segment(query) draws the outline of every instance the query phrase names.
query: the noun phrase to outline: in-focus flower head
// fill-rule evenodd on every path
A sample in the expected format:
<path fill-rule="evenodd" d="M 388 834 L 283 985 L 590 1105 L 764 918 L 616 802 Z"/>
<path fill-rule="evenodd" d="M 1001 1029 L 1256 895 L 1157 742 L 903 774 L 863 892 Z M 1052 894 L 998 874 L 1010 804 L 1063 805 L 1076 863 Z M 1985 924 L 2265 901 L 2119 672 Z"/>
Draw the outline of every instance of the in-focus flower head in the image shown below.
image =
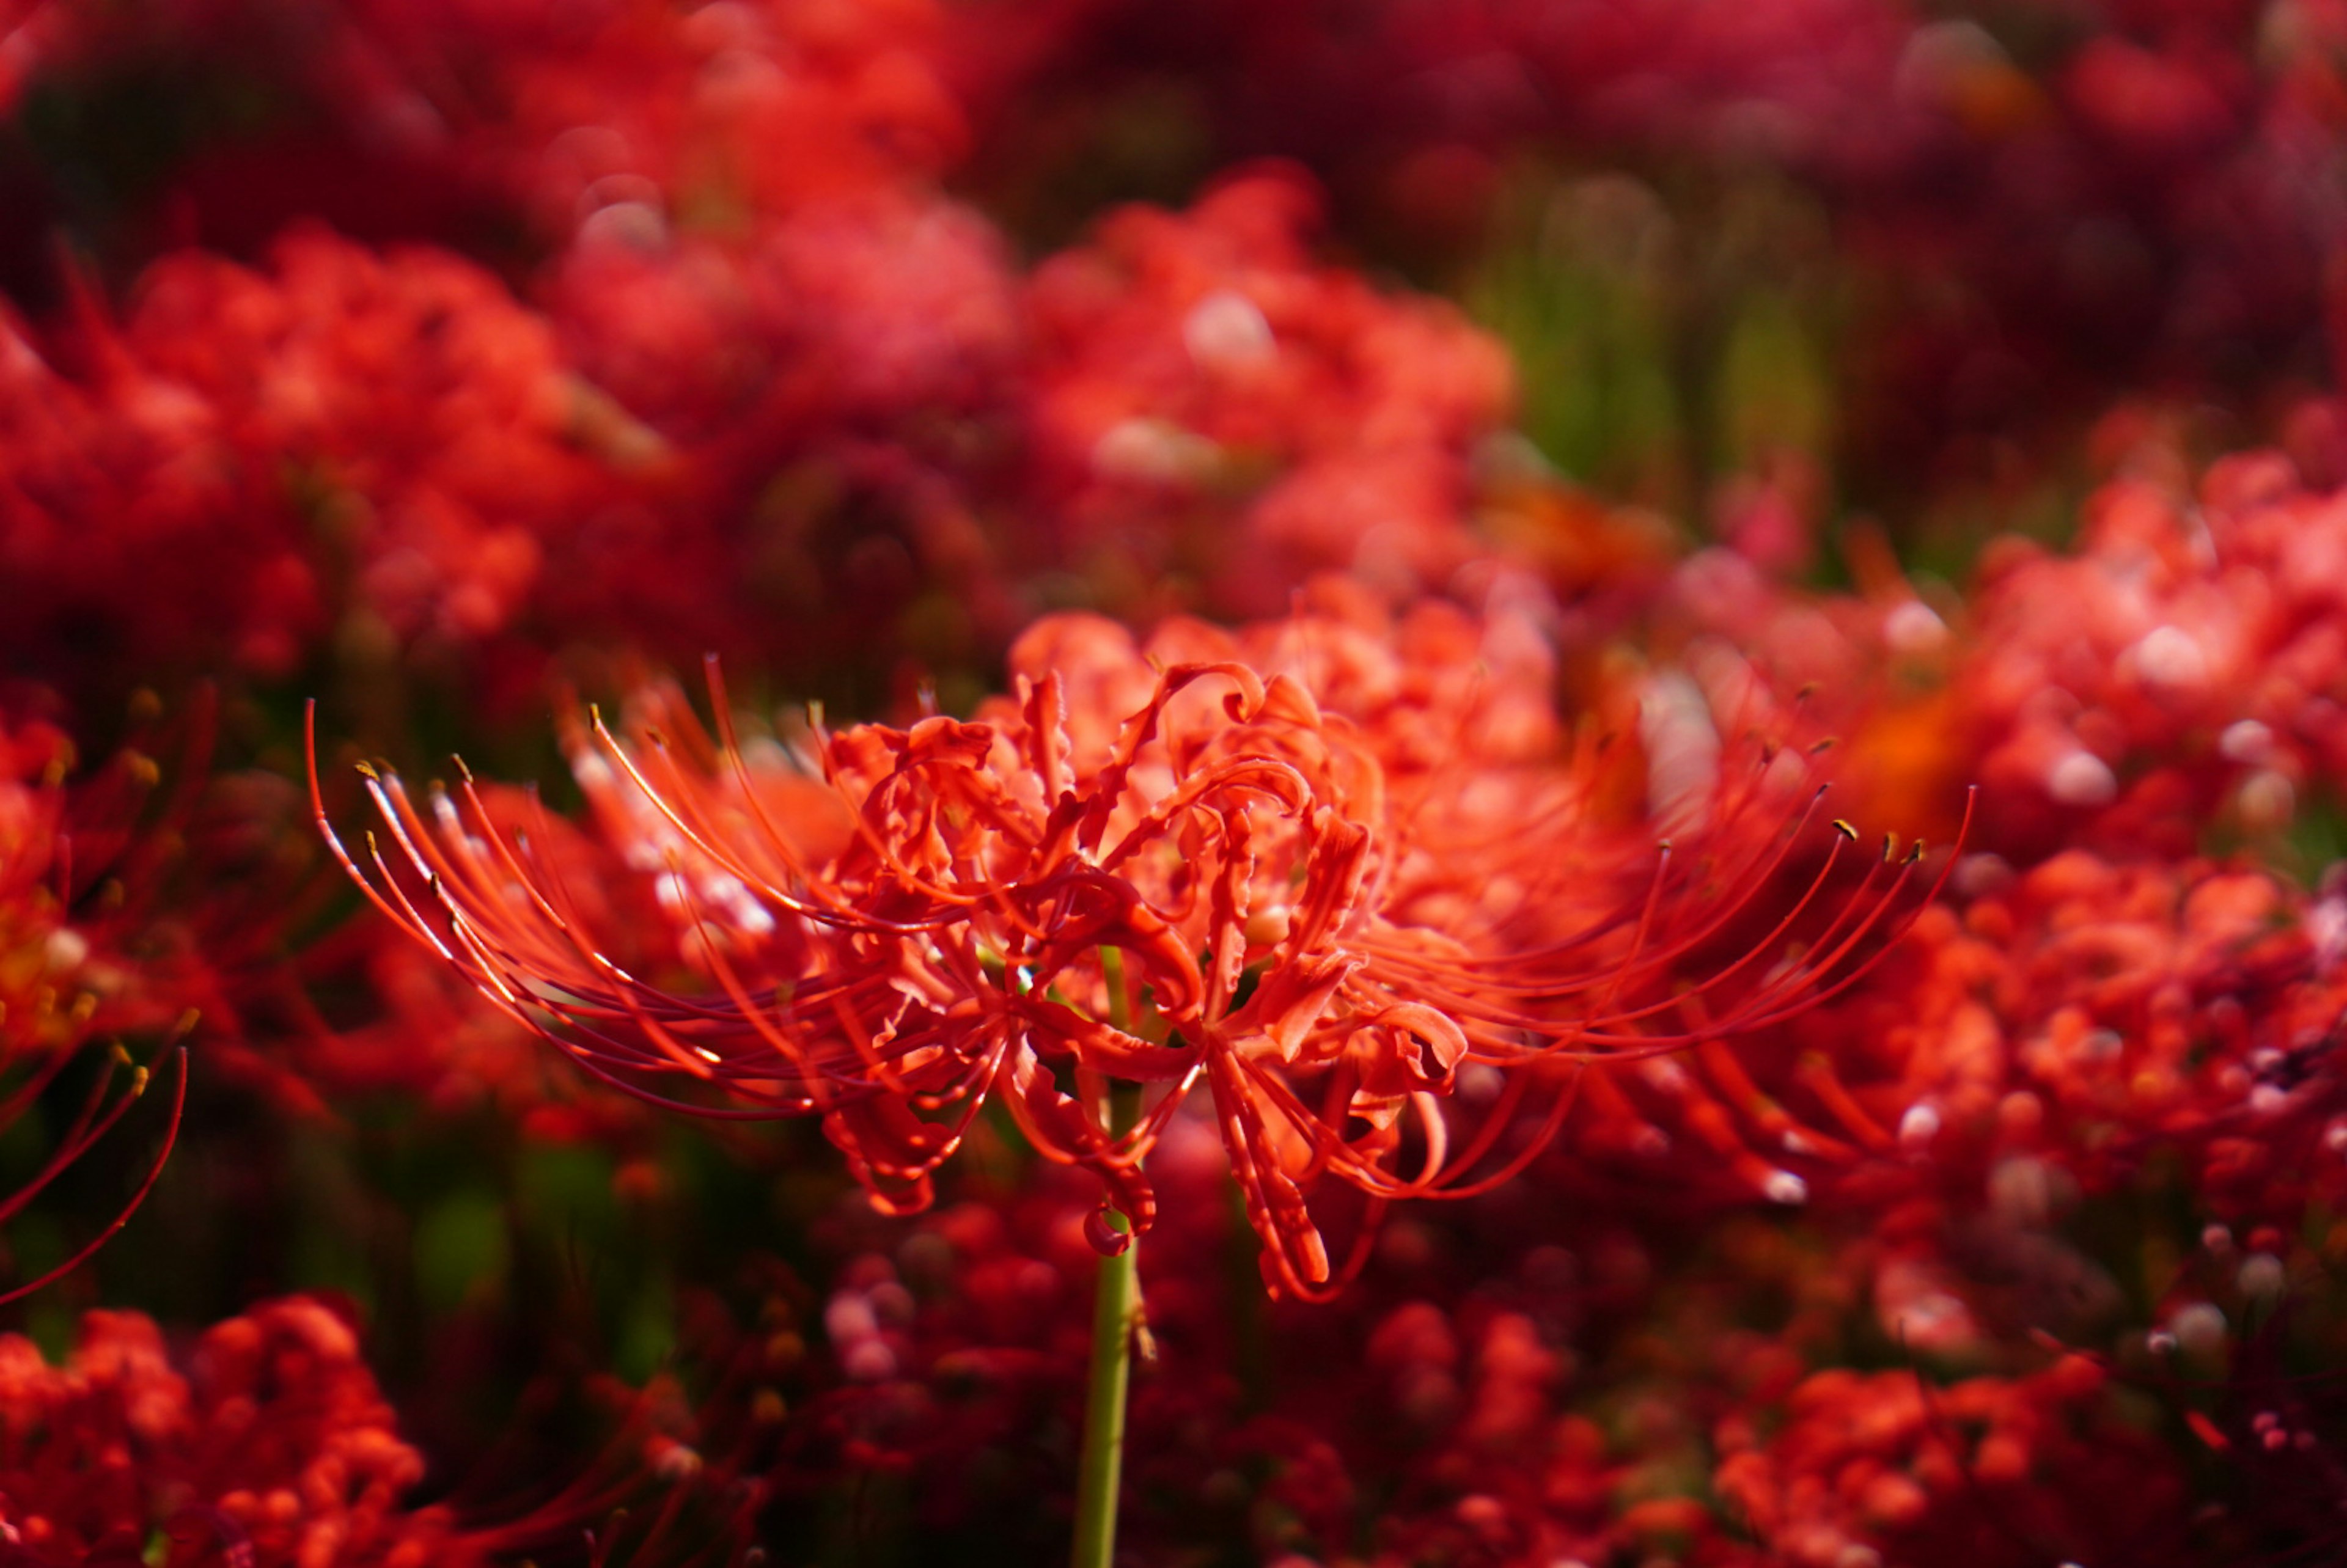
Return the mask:
<path fill-rule="evenodd" d="M 1832 875 L 1844 838 L 1782 917 L 1753 909 L 1807 817 L 1796 760 L 1758 746 L 1681 785 L 1689 841 L 1656 848 L 1645 820 L 1612 806 L 1613 768 L 1634 748 L 1522 728 L 1522 687 L 1473 674 L 1485 646 L 1504 654 L 1511 630 L 1429 610 L 1397 627 L 1307 611 L 1235 635 L 1174 621 L 1144 651 L 1105 620 L 1046 620 L 1014 651 L 1015 689 L 977 716 L 809 733 L 803 768 L 770 744 L 741 745 L 717 686 L 720 737 L 712 742 L 673 692 L 646 692 L 616 733 L 597 716 L 572 726 L 573 769 L 619 843 L 661 889 L 678 938 L 674 974 L 637 975 L 607 957 L 557 868 L 493 821 L 471 781 L 417 803 L 395 774 L 367 770 L 390 839 L 344 861 L 383 910 L 592 1073 L 672 1103 L 678 1088 L 723 1091 L 726 1117 L 816 1114 L 877 1203 L 913 1209 L 991 1096 L 1046 1157 L 1089 1169 L 1137 1234 L 1157 1206 L 1142 1163 L 1203 1081 L 1276 1289 L 1317 1297 L 1358 1267 L 1378 1212 L 1391 1199 L 1481 1192 L 1524 1166 L 1557 1130 L 1589 1059 L 1661 1052 L 1779 1020 L 1852 979 L 1883 938 L 1921 850 L 1879 867 L 1796 948 L 1784 943 Z M 1367 1202 L 1349 1259 L 1333 1259 L 1306 1189 L 1325 1175 Z M 1103 1214 L 1092 1238 L 1105 1251 L 1123 1244 Z M 1657 777 L 1689 771 L 1658 751 Z"/>

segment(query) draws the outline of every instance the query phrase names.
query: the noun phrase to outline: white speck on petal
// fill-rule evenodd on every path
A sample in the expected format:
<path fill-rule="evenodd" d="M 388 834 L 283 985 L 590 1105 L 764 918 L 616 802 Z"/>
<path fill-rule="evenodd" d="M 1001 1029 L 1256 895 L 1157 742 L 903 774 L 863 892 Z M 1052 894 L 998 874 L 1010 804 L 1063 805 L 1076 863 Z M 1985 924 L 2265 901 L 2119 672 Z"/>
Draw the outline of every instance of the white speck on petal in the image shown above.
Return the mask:
<path fill-rule="evenodd" d="M 1191 483 L 1213 472 L 1220 452 L 1214 442 L 1164 420 L 1140 416 L 1122 421 L 1104 433 L 1094 446 L 1091 461 L 1095 471 L 1106 478 L 1163 484 Z"/>
<path fill-rule="evenodd" d="M 641 201 L 621 200 L 600 207 L 579 222 L 575 241 L 582 251 L 600 249 L 655 253 L 666 248 L 669 235 L 666 220 L 658 210 Z"/>
<path fill-rule="evenodd" d="M 2068 753 L 2049 769 L 2046 780 L 2047 793 L 2058 803 L 2076 806 L 2092 806 L 2108 804 L 2117 794 L 2117 779 L 2108 765 L 2091 753 L 2081 750 Z"/>
<path fill-rule="evenodd" d="M 887 1345 L 876 1337 L 856 1342 L 842 1358 L 842 1368 L 848 1377 L 858 1381 L 879 1381 L 894 1376 L 897 1368 L 897 1358 Z"/>
<path fill-rule="evenodd" d="M 2208 681 L 2209 661 L 2198 641 L 2175 625 L 2163 625 L 2144 635 L 2130 651 L 2137 672 L 2147 684 L 2171 689 L 2194 689 Z"/>
<path fill-rule="evenodd" d="M 2170 1319 L 2168 1328 L 2178 1341 L 2187 1351 L 2196 1354 L 2210 1353 L 2223 1347 L 2227 1332 L 2227 1321 L 2221 1309 L 2209 1302 L 2196 1302 L 2178 1310 Z"/>
<path fill-rule="evenodd" d="M 2237 1285 L 2244 1296 L 2263 1298 L 2280 1296 L 2286 1283 L 2286 1272 L 2282 1261 L 2273 1254 L 2261 1252 L 2253 1255 L 2242 1264 L 2237 1277 Z"/>
<path fill-rule="evenodd" d="M 1771 1202 L 1787 1205 L 1798 1205 L 1806 1202 L 1809 1193 L 1807 1183 L 1796 1173 L 1779 1169 L 1771 1172 L 1762 1184 L 1763 1194 Z"/>
<path fill-rule="evenodd" d="M 2288 828 L 2295 814 L 2295 790 L 2289 778 L 2278 770 L 2261 767 L 2243 782 L 2237 794 L 2237 805 L 2245 826 L 2259 832 L 2274 832 Z"/>
<path fill-rule="evenodd" d="M 49 969 L 53 971 L 67 971 L 77 968 L 88 958 L 90 948 L 87 938 L 67 927 L 60 927 L 49 934 L 45 944 L 45 955 Z"/>
<path fill-rule="evenodd" d="M 1922 600 L 1910 599 L 1894 609 L 1885 618 L 1881 629 L 1884 641 L 1894 651 L 1912 655 L 1925 654 L 1939 649 L 1947 640 L 1947 626 L 1941 617 Z"/>
<path fill-rule="evenodd" d="M 876 1317 L 869 1302 L 862 1293 L 851 1290 L 836 1293 L 825 1307 L 825 1332 L 835 1346 L 872 1337 L 879 1332 Z"/>
<path fill-rule="evenodd" d="M 2219 750 L 2225 758 L 2237 763 L 2252 764 L 2265 759 L 2273 745 L 2273 734 L 2269 726 L 2254 719 L 2242 719 L 2228 726 L 2219 736 Z"/>
<path fill-rule="evenodd" d="M 1185 315 L 1183 327 L 1184 343 L 1194 362 L 1206 370 L 1239 369 L 1266 364 L 1276 356 L 1277 347 L 1272 329 L 1259 307 L 1245 295 L 1225 288 L 1207 294 Z"/>

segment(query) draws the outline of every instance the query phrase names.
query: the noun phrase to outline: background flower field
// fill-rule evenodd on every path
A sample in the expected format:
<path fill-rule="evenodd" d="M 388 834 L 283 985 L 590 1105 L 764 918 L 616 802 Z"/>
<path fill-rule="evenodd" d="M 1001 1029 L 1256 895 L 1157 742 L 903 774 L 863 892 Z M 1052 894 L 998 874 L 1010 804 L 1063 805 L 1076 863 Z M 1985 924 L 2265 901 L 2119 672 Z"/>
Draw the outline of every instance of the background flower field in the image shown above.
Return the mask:
<path fill-rule="evenodd" d="M 1117 1561 L 1170 1567 L 1891 1568 L 2328 1562 L 2347 1553 L 2347 5 L 2333 0 L 0 0 L 0 1564 L 1032 1563 L 1068 1551 L 1105 1204 L 1146 1232 Z"/>

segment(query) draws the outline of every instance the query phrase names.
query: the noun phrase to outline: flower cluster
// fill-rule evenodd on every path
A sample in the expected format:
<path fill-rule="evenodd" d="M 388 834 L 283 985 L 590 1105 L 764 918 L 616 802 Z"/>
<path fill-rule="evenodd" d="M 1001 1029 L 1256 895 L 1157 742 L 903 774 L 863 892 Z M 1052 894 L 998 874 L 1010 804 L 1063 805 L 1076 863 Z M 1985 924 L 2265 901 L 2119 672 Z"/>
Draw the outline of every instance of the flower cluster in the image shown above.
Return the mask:
<path fill-rule="evenodd" d="M 948 5 L 933 0 L 123 0 L 0 11 L 0 1563 L 1031 1563 L 1118 1517 L 1120 1562 L 1377 1568 L 1801 1568 L 2330 1560 L 2342 1533 L 2347 1172 L 2347 10 L 2339 0 L 1911 5 L 1883 0 Z"/>
<path fill-rule="evenodd" d="M 1792 266 L 1717 282 L 1697 261 L 1672 281 L 1731 311 L 1743 286 L 1799 295 L 1819 230 L 1843 253 L 1814 324 L 1847 389 L 1836 395 L 1854 466 L 1875 490 L 1904 495 L 1976 482 L 2010 505 L 2014 466 L 2059 462 L 2052 442 L 2128 392 L 2205 390 L 2264 416 L 2321 375 L 2342 236 L 2334 187 L 2347 18 L 2331 0 L 2187 7 L 2097 2 L 2053 13 L 1980 3 L 1922 9 L 1880 0 L 1790 0 L 1728 12 L 1694 0 L 1641 0 L 1602 7 L 1512 0 L 1464 11 L 1439 5 L 1332 4 L 1305 26 L 1240 5 L 1202 5 L 1143 26 L 1117 7 L 1063 36 L 1069 63 L 1038 87 L 1084 105 L 1105 128 L 1082 153 L 1115 157 L 1119 133 L 1163 101 L 1143 92 L 1171 76 L 1185 89 L 1208 157 L 1276 152 L 1309 161 L 1363 214 L 1362 228 L 1442 255 L 1472 254 L 1527 206 L 1553 231 L 1587 171 L 1668 206 L 1663 250 L 1768 246 L 1770 203 L 1792 208 Z M 1544 290 L 1586 257 L 1551 251 L 1529 286 Z M 1618 210 L 1594 238 L 1601 252 L 1635 227 Z M 1676 350 L 1700 354 L 1706 312 L 1697 310 Z M 1573 323 L 1601 346 L 1612 323 Z M 1566 364 L 1604 377 L 1610 367 L 1578 358 Z"/>
<path fill-rule="evenodd" d="M 0 559 L 26 588 L 21 647 L 91 646 L 103 691 L 170 661 L 282 679 L 325 652 L 368 681 L 418 665 L 525 694 L 565 641 L 617 641 L 674 659 L 705 647 L 822 669 L 837 641 L 877 620 L 933 663 L 999 653 L 1053 577 L 1102 605 L 1267 612 L 1315 569 L 1359 567 L 1392 591 L 1440 583 L 1474 552 L 1460 518 L 1471 451 L 1506 416 L 1510 374 L 1500 350 L 1435 302 L 1383 292 L 1310 255 L 1308 176 L 1245 178 L 1184 217 L 1135 210 L 1022 278 L 1006 235 L 937 187 L 971 133 L 939 54 L 952 28 L 923 5 L 813 13 L 725 5 L 682 15 L 619 9 L 569 31 L 517 12 L 496 22 L 497 50 L 476 66 L 477 38 L 358 6 L 304 36 L 164 9 L 154 27 L 200 48 L 246 29 L 355 141 L 406 146 L 407 180 L 441 180 L 500 206 L 548 246 L 522 300 L 428 223 L 409 244 L 361 245 L 311 224 L 222 239 L 272 257 L 264 276 L 204 251 L 146 256 L 118 327 L 87 280 L 69 330 L 17 323 L 15 503 L 0 531 Z M 29 59 L 64 83 L 125 68 L 153 41 L 79 16 Z M 197 590 L 167 607 L 138 590 L 132 562 L 160 562 Z M 219 200 L 201 183 L 180 191 L 200 232 Z M 1379 527 L 1331 526 L 1368 506 L 1387 515 Z"/>
<path fill-rule="evenodd" d="M 685 993 L 615 964 L 558 868 L 496 823 L 468 781 L 463 806 L 436 790 L 427 816 L 395 775 L 368 780 L 406 875 L 372 851 L 374 881 L 336 845 L 377 906 L 462 970 L 508 1015 L 548 1033 L 592 1073 L 662 1098 L 661 1081 L 723 1086 L 751 1114 L 815 1114 L 878 1203 L 914 1209 L 994 1095 L 1046 1156 L 1092 1170 L 1137 1235 L 1156 1214 L 1143 1163 L 1203 1078 L 1276 1288 L 1316 1295 L 1360 1264 L 1335 1265 L 1296 1178 L 1326 1172 L 1372 1202 L 1486 1188 L 1519 1172 L 1560 1125 L 1588 1056 L 1665 1050 L 1777 1020 L 1821 984 L 1854 979 L 1908 870 L 1862 885 L 1802 956 L 1746 980 L 1810 898 L 1709 978 L 1688 977 L 1688 957 L 1724 938 L 1790 846 L 1768 800 L 1799 792 L 1767 758 L 1745 770 L 1657 727 L 1644 772 L 1695 840 L 1652 850 L 1645 814 L 1611 821 L 1597 748 L 1561 744 L 1536 692 L 1542 662 L 1518 629 L 1431 610 L 1389 627 L 1306 613 L 1238 635 L 1174 621 L 1143 651 L 1112 623 L 1077 617 L 1038 623 L 1012 651 L 1017 690 L 966 723 L 943 717 L 809 736 L 825 793 L 783 757 L 753 767 L 722 711 L 714 746 L 671 695 L 640 702 L 622 742 L 597 720 L 572 740 L 574 771 L 635 864 L 651 876 L 706 991 Z M 1473 1124 L 1455 1130 L 1442 1106 L 1463 1072 L 1492 1082 Z M 1116 1086 L 1142 1091 L 1131 1126 L 1115 1125 Z M 1838 839 L 1809 891 L 1830 877 Z"/>
<path fill-rule="evenodd" d="M 119 324 L 92 305 L 49 358 L 19 324 L 8 373 L 7 518 L 0 551 L 27 602 L 6 633 L 16 654 L 77 642 L 138 670 L 230 666 L 272 678 L 292 672 L 326 638 L 374 662 L 417 641 L 461 648 L 504 630 L 543 598 L 543 575 L 587 568 L 601 538 L 643 533 L 636 475 L 651 454 L 629 440 L 559 359 L 550 331 L 477 266 L 424 250 L 383 258 L 322 231 L 296 231 L 281 241 L 267 276 L 196 252 L 171 256 L 148 270 Z M 167 599 L 145 590 L 152 573 L 173 579 L 179 591 Z"/>
<path fill-rule="evenodd" d="M 161 781 L 159 764 L 143 752 L 127 747 L 94 779 L 67 788 L 75 748 L 61 730 L 39 721 L 0 721 L 0 1070 L 9 1088 L 3 1117 L 12 1125 L 61 1077 L 81 1071 L 101 1040 L 112 1052 L 43 1163 L 0 1206 L 0 1215 L 14 1216 L 118 1124 L 145 1093 L 151 1067 L 131 1061 L 124 1036 L 177 1044 L 199 1023 L 203 1005 L 227 1001 L 218 977 L 191 930 L 156 910 L 159 836 L 138 832 L 141 800 Z M 159 1153 L 144 1184 L 88 1246 L 8 1293 L 11 1300 L 70 1271 L 118 1229 L 152 1188 L 163 1157 Z M 173 1055 L 173 1103 L 162 1153 L 168 1153 L 186 1096 L 185 1051 Z"/>
<path fill-rule="evenodd" d="M 1719 1491 L 1768 1550 L 1768 1561 L 1819 1568 L 1849 1561 L 1851 1553 L 1886 1551 L 1918 1563 L 2021 1563 L 2104 1557 L 2137 1562 L 2167 1561 L 2178 1537 L 2184 1489 L 2171 1456 L 2147 1434 L 2096 1409 L 2106 1374 L 2086 1358 L 2073 1357 L 2025 1379 L 1970 1378 L 1936 1393 L 1907 1372 L 1827 1371 L 1806 1379 L 1785 1399 L 1784 1425 L 1763 1441 L 1751 1433 L 1733 1445 L 1716 1479 Z M 2125 1488 L 2131 1504 L 2123 1516 L 2104 1505 L 2115 1488 Z"/>
<path fill-rule="evenodd" d="M 1181 217 L 1140 208 L 1112 217 L 1091 245 L 1051 258 L 1029 285 L 1031 328 L 1037 340 L 1035 439 L 1043 478 L 1090 579 L 1133 583 L 1129 597 L 1144 606 L 1194 580 L 1194 598 L 1227 614 L 1276 614 L 1289 587 L 1317 571 L 1337 569 L 1400 596 L 1445 583 L 1478 548 L 1461 523 L 1473 452 L 1508 414 L 1512 376 L 1498 344 L 1431 301 L 1384 298 L 1356 273 L 1316 264 L 1303 246 L 1317 199 L 1307 181 L 1275 169 L 1229 181 Z"/>
<path fill-rule="evenodd" d="M 443 1511 L 405 1509 L 401 1499 L 424 1478 L 423 1458 L 402 1440 L 348 1324 L 316 1299 L 289 1296 L 212 1327 L 178 1360 L 154 1323 L 137 1313 L 91 1312 L 66 1364 L 52 1365 L 23 1337 L 0 1336 L 0 1536 L 21 1561 L 37 1564 L 165 1561 L 179 1568 L 200 1563 L 408 1565 L 487 1562 L 455 1532 Z"/>

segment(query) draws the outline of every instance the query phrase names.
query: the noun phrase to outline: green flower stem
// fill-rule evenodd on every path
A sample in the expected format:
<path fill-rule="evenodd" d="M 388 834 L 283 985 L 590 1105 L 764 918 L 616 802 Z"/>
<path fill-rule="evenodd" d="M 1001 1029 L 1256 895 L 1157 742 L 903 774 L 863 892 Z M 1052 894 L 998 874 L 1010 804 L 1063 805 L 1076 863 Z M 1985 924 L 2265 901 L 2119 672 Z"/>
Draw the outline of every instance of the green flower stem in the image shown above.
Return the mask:
<path fill-rule="evenodd" d="M 1071 1562 L 1074 1568 L 1110 1568 L 1113 1555 L 1132 1358 L 1141 1314 L 1136 1241 L 1129 1239 L 1123 1252 L 1098 1263 L 1087 1407 L 1079 1475 L 1077 1516 Z M 1122 1030 L 1130 1030 L 1122 954 L 1114 947 L 1103 947 L 1097 952 L 1106 987 L 1111 1025 Z M 1108 1124 L 1119 1121 L 1114 1097 L 1104 1089 L 1096 1111 Z M 1107 1223 L 1130 1237 L 1130 1220 L 1112 1210 Z"/>
<path fill-rule="evenodd" d="M 1079 1476 L 1077 1509 L 1072 1568 L 1109 1568 L 1112 1562 L 1124 1440 L 1126 1404 L 1138 1308 L 1137 1245 L 1130 1243 L 1120 1255 L 1101 1259 L 1098 1266 L 1088 1400 Z M 1121 1231 L 1128 1228 L 1123 1216 L 1112 1214 L 1109 1223 Z"/>

